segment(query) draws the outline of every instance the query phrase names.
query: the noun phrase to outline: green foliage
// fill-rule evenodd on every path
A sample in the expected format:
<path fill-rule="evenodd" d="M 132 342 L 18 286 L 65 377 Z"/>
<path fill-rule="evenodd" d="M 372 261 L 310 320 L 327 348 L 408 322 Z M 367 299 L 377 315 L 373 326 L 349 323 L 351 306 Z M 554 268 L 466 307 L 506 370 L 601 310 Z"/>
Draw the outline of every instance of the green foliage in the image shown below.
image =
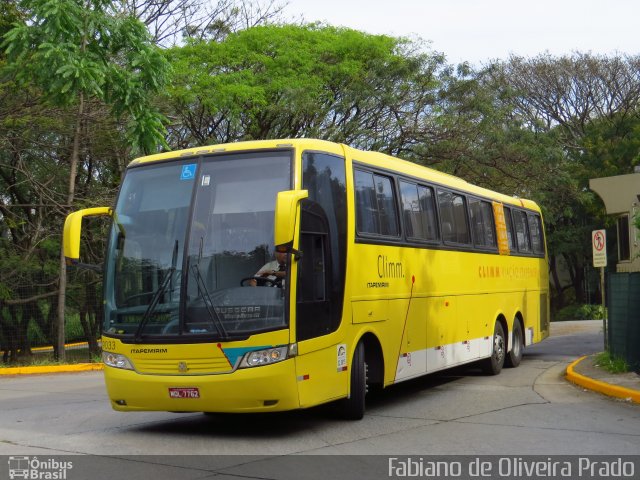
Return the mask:
<path fill-rule="evenodd" d="M 86 341 L 86 339 L 80 320 L 78 313 L 68 313 L 66 320 L 66 339 L 67 343 L 70 343 Z M 34 348 L 39 347 L 46 347 L 51 346 L 51 342 L 40 328 L 37 323 L 33 322 L 29 323 L 28 331 L 29 345 Z M 46 313 L 51 306 L 43 302 L 43 304 L 39 307 Z"/>
<path fill-rule="evenodd" d="M 598 177 L 630 173 L 633 166 L 640 161 L 640 140 L 638 136 L 640 117 L 640 96 L 637 87 L 640 82 L 639 57 L 610 56 L 606 57 L 577 53 L 570 56 L 554 57 L 548 54 L 532 58 L 513 57 L 504 62 L 495 62 L 485 69 L 481 77 L 495 95 L 498 104 L 503 105 L 510 119 L 508 124 L 534 133 L 540 138 L 546 138 L 554 153 L 546 158 L 533 154 L 529 173 L 534 182 L 529 196 L 541 204 L 545 218 L 556 307 L 565 305 L 565 289 L 558 269 L 563 268 L 568 275 L 577 303 L 585 303 L 584 277 L 591 260 L 590 231 L 610 224 L 599 197 L 589 190 L 589 179 Z M 507 160 L 506 169 L 507 175 L 514 171 Z"/>
<path fill-rule="evenodd" d="M 224 19 L 211 20 L 223 34 L 215 41 L 194 40 L 162 52 L 151 42 L 143 24 L 123 12 L 121 3 L 108 0 L 26 0 L 0 3 L 0 321 L 3 331 L 24 339 L 26 331 L 39 342 L 50 337 L 54 296 L 8 307 L 6 301 L 20 301 L 56 290 L 60 230 L 66 207 L 72 145 L 78 144 L 79 171 L 75 179 L 76 208 L 111 204 L 125 164 L 137 153 L 156 151 L 159 145 L 172 148 L 261 138 L 316 137 L 389 153 L 438 168 L 500 192 L 535 199 L 543 209 L 552 276 L 557 276 L 561 263 L 572 282 L 571 288 L 556 283 L 557 308 L 575 301 L 577 305 L 559 311 L 557 319 L 602 318 L 601 306 L 586 306 L 581 290 L 590 260 L 590 231 L 608 224 L 599 198 L 587 188 L 589 178 L 629 173 L 640 161 L 640 57 L 600 57 L 584 54 L 561 57 L 510 58 L 476 69 L 446 65 L 444 56 L 427 51 L 420 42 L 322 25 L 269 25 L 244 30 L 224 29 Z M 85 309 L 100 296 L 98 278 L 72 271 L 68 293 L 68 320 L 84 314 L 97 319 L 98 309 Z M 83 254 L 87 262 L 100 263 L 106 226 L 90 222 L 84 230 Z M 173 121 L 165 137 L 167 117 Z"/>
<path fill-rule="evenodd" d="M 6 345 L 13 352 L 29 350 L 28 330 L 35 323 L 42 336 L 51 343 L 57 332 L 54 324 L 58 291 L 64 291 L 64 272 L 59 270 L 60 236 L 64 216 L 77 198 L 78 207 L 111 203 L 125 158 L 130 159 L 133 150 L 151 152 L 164 144 L 164 119 L 154 102 L 157 94 L 168 81 L 169 65 L 157 47 L 151 42 L 144 26 L 134 18 L 118 11 L 122 6 L 110 0 L 22 0 L 0 7 L 0 189 L 0 248 L 3 260 L 0 264 L 0 295 L 10 304 L 0 310 L 0 326 Z M 68 302 L 91 302 L 92 306 L 82 305 L 86 315 L 95 320 L 95 295 L 86 292 L 91 282 L 69 286 Z M 92 238 L 92 226 L 88 226 L 89 254 L 99 250 L 105 236 Z"/>
<path fill-rule="evenodd" d="M 608 351 L 599 353 L 594 360 L 594 365 L 602 368 L 606 370 L 611 373 L 624 373 L 630 371 L 629 366 L 624 359 L 612 356 Z"/>
<path fill-rule="evenodd" d="M 640 112 L 636 111 L 631 114 L 628 112 L 616 113 L 609 117 L 595 119 L 585 127 L 585 134 L 582 143 L 583 150 L 581 158 L 584 168 L 584 173 L 591 176 L 596 175 L 603 177 L 632 173 L 634 166 L 640 164 Z"/>
<path fill-rule="evenodd" d="M 18 12 L 16 6 L 13 2 L 2 2 L 0 5 L 0 38 L 10 30 L 14 22 L 16 22 L 18 18 Z"/>
<path fill-rule="evenodd" d="M 559 310 L 554 316 L 553 320 L 556 321 L 585 320 L 594 320 L 603 319 L 606 311 L 602 305 L 584 304 L 573 304 Z"/>
<path fill-rule="evenodd" d="M 182 136 L 186 127 L 189 135 L 181 146 L 251 139 L 296 137 L 307 136 L 346 142 L 356 146 L 398 152 L 406 148 L 424 129 L 425 113 L 434 102 L 439 81 L 434 74 L 444 61 L 440 56 L 414 52 L 412 44 L 405 40 L 344 29 L 318 25 L 298 26 L 287 25 L 256 27 L 227 36 L 222 42 L 192 41 L 185 46 L 169 50 L 167 54 L 176 75 L 168 93 L 170 102 L 182 121 L 176 132 Z"/>
<path fill-rule="evenodd" d="M 6 33 L 1 45 L 8 59 L 5 73 L 13 75 L 21 85 L 36 85 L 54 105 L 64 106 L 77 103 L 79 95 L 100 100 L 111 106 L 113 113 L 119 118 L 127 118 L 131 140 L 144 151 L 154 151 L 163 141 L 163 118 L 152 104 L 152 95 L 160 90 L 168 80 L 169 66 L 157 47 L 151 43 L 144 25 L 133 17 L 114 14 L 112 0 L 22 0 L 19 4 L 25 17 Z"/>

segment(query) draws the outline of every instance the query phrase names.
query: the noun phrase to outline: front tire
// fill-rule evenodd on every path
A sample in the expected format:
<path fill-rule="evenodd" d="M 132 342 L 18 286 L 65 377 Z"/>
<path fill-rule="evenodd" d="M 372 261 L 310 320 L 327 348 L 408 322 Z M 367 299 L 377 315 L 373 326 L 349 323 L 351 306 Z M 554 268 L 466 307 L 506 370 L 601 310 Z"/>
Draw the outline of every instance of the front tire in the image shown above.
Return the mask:
<path fill-rule="evenodd" d="M 523 356 L 524 346 L 524 338 L 522 329 L 520 322 L 517 318 L 514 321 L 512 333 L 512 346 L 511 351 L 507 354 L 506 359 L 505 366 L 513 368 L 518 367 L 521 361 Z"/>
<path fill-rule="evenodd" d="M 343 400 L 341 407 L 343 418 L 351 420 L 359 420 L 363 418 L 365 410 L 365 398 L 367 391 L 367 366 L 365 360 L 365 349 L 363 343 L 358 343 L 353 356 L 350 375 L 350 390 L 349 397 Z"/>
<path fill-rule="evenodd" d="M 506 344 L 504 330 L 500 322 L 496 322 L 494 330 L 493 343 L 493 347 L 491 356 L 483 361 L 482 366 L 483 371 L 488 375 L 496 375 L 500 373 L 504 364 L 505 360 Z"/>

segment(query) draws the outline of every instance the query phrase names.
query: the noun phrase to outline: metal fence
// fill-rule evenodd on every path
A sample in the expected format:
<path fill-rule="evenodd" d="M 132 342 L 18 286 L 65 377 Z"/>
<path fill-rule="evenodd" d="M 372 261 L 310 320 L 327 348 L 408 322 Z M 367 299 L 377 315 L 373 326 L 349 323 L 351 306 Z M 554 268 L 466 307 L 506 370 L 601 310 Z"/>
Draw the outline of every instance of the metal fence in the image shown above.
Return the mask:
<path fill-rule="evenodd" d="M 610 353 L 614 356 L 624 359 L 633 371 L 640 372 L 640 273 L 609 273 L 607 298 L 608 302 L 608 342 Z"/>

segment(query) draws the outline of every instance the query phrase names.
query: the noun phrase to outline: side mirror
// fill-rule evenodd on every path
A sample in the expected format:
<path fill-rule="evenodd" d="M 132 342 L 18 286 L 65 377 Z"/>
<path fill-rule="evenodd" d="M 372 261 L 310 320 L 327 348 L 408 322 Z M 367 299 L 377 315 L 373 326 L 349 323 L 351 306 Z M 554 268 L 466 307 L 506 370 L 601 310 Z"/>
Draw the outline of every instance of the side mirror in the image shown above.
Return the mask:
<path fill-rule="evenodd" d="M 108 207 L 97 207 L 79 210 L 68 215 L 65 221 L 63 233 L 63 247 L 67 265 L 70 265 L 79 263 L 80 251 L 81 227 L 83 218 L 89 216 L 112 216 L 112 209 Z"/>
<path fill-rule="evenodd" d="M 289 191 L 282 191 L 277 194 L 274 219 L 274 243 L 276 250 L 283 251 L 290 251 L 293 245 L 298 206 L 301 200 L 308 197 L 308 190 L 291 190 Z"/>

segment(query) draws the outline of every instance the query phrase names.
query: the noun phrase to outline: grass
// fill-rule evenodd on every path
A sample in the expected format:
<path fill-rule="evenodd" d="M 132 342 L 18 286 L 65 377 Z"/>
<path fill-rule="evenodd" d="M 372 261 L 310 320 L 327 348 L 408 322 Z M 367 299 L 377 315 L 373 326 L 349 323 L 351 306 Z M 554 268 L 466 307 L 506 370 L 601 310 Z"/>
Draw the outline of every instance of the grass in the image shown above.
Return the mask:
<path fill-rule="evenodd" d="M 595 365 L 605 369 L 606 370 L 611 373 L 624 373 L 630 371 L 628 365 L 624 359 L 612 356 L 609 351 L 605 351 L 600 353 L 595 357 L 594 364 Z"/>
<path fill-rule="evenodd" d="M 554 313 L 553 317 L 553 321 L 589 320 L 603 319 L 606 313 L 606 311 L 602 305 L 580 304 L 573 304 L 565 307 Z"/>
<path fill-rule="evenodd" d="M 28 356 L 19 357 L 17 361 L 13 363 L 5 364 L 0 361 L 0 368 L 4 368 L 30 366 L 52 366 L 64 364 L 95 363 L 102 362 L 99 356 L 90 355 L 88 348 L 75 348 L 73 349 L 68 349 L 65 354 L 66 358 L 64 362 L 59 362 L 54 359 L 52 352 L 34 352 L 32 355 Z"/>

